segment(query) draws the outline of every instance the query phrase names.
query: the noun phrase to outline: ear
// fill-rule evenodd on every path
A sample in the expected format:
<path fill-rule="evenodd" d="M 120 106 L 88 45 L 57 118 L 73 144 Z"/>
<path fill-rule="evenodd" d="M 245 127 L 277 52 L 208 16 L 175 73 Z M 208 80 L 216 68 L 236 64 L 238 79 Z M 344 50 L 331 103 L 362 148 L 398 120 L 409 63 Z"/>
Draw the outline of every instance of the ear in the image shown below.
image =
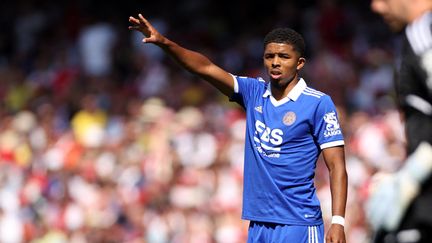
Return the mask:
<path fill-rule="evenodd" d="M 296 66 L 297 71 L 299 71 L 304 67 L 306 60 L 305 58 L 301 57 L 298 59 L 297 68 Z"/>

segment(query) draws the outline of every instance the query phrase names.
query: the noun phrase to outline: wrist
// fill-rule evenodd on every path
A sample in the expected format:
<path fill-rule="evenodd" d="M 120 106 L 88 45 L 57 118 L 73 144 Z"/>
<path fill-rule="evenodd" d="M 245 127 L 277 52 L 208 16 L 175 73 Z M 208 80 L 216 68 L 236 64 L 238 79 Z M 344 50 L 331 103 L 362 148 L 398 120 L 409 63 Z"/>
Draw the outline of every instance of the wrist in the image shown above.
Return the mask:
<path fill-rule="evenodd" d="M 345 226 L 345 221 L 344 217 L 337 215 L 333 215 L 335 216 L 332 216 L 331 224 L 338 224 L 344 226 Z"/>

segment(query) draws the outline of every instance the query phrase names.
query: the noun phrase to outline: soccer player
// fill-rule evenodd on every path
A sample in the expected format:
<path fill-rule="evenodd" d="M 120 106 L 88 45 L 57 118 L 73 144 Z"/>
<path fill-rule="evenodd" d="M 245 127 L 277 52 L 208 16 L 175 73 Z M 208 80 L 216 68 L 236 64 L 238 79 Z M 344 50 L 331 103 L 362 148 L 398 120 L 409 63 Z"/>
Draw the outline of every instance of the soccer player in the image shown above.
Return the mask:
<path fill-rule="evenodd" d="M 376 231 L 375 242 L 432 242 L 432 122 L 432 0 L 372 0 L 371 5 L 372 10 L 380 14 L 391 29 L 397 32 L 404 30 L 402 54 L 402 60 L 396 85 L 399 106 L 403 117 L 405 121 L 408 157 L 404 164 L 396 173 L 388 175 L 378 174 L 373 180 L 370 198 L 367 203 L 366 208 L 367 217 L 372 227 Z"/>
<path fill-rule="evenodd" d="M 264 49 L 263 60 L 269 79 L 244 77 L 233 75 L 222 69 L 201 54 L 184 48 L 160 34 L 140 13 L 137 18 L 129 17 L 130 29 L 142 32 L 145 36 L 143 42 L 156 44 L 187 70 L 207 81 L 245 109 L 247 117 L 245 151 L 243 206 L 242 218 L 250 221 L 248 233 L 248 242 L 288 242 L 293 243 L 324 242 L 324 229 L 322 215 L 314 184 L 314 178 L 317 159 L 321 151 L 330 175 L 332 199 L 332 223 L 326 236 L 326 242 L 345 242 L 344 218 L 347 195 L 347 176 L 345 166 L 343 135 L 339 124 L 335 106 L 329 96 L 307 86 L 306 82 L 298 74 L 305 64 L 304 51 L 305 47 L 303 37 L 293 30 L 286 28 L 276 29 L 267 34 L 264 40 Z"/>

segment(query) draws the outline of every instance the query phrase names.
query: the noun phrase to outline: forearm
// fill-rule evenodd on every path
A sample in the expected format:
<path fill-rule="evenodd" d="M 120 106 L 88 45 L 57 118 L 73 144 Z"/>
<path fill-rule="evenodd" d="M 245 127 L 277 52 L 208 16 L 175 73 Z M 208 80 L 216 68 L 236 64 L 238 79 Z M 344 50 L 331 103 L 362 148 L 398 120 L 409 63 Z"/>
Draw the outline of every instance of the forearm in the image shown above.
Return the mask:
<path fill-rule="evenodd" d="M 201 54 L 197 52 L 184 48 L 176 43 L 166 38 L 162 42 L 156 44 L 167 54 L 171 57 L 179 64 L 184 68 L 190 72 L 196 74 L 200 76 L 202 75 L 206 75 L 206 70 L 213 64 L 208 58 Z"/>
<path fill-rule="evenodd" d="M 323 150 L 323 154 L 328 170 L 329 170 L 330 184 L 332 199 L 332 214 L 335 215 L 344 216 L 345 212 L 347 197 L 347 180 L 348 180 L 346 171 L 345 162 L 344 147 L 334 147 Z"/>
<path fill-rule="evenodd" d="M 345 217 L 345 213 L 347 197 L 347 175 L 345 166 L 344 151 L 344 147 L 335 147 L 331 148 L 328 148 L 323 151 L 324 158 L 326 162 L 329 172 L 330 181 L 330 185 L 332 200 L 332 216 L 338 216 Z M 344 229 L 344 219 L 339 217 L 333 217 L 331 226 L 326 236 L 326 242 L 346 242 L 345 238 Z"/>
<path fill-rule="evenodd" d="M 227 96 L 231 96 L 234 91 L 234 84 L 233 77 L 228 73 L 213 63 L 205 56 L 199 53 L 185 48 L 166 38 L 161 42 L 157 44 L 162 50 L 172 58 L 179 64 L 188 71 L 194 74 L 207 81 Z"/>
<path fill-rule="evenodd" d="M 332 215 L 338 215 L 344 217 L 345 215 L 346 204 L 347 198 L 347 174 L 345 168 L 334 168 L 329 171 L 332 200 Z"/>

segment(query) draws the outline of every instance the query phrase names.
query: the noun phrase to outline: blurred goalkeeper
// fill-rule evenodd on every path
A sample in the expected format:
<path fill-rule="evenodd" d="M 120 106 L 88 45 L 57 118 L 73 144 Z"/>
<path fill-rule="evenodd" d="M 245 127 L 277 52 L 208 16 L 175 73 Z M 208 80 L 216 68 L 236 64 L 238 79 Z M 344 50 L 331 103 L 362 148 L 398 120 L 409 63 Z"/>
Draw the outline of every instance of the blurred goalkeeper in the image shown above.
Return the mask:
<path fill-rule="evenodd" d="M 375 232 L 374 241 L 388 243 L 399 242 L 432 242 L 432 107 L 432 0 L 372 0 L 371 5 L 372 10 L 381 15 L 386 23 L 395 31 L 404 31 L 403 39 L 402 61 L 398 78 L 396 82 L 396 88 L 400 110 L 405 122 L 408 157 L 401 169 L 393 174 L 378 174 L 373 177 L 369 200 L 366 205 L 366 213 L 370 224 Z"/>

